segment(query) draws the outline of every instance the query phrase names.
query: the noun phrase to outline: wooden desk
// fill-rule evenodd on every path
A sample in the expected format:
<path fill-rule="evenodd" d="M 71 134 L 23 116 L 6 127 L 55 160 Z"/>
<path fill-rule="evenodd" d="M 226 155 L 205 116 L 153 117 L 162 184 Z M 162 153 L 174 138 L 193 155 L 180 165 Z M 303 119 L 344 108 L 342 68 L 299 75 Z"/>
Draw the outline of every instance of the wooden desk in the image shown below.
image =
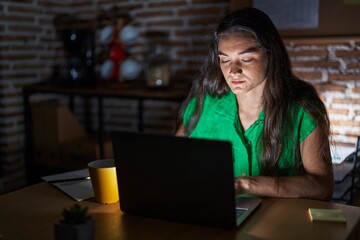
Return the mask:
<path fill-rule="evenodd" d="M 204 239 L 208 240 L 229 239 L 250 240 L 267 239 L 287 239 L 298 240 L 324 239 L 328 240 L 355 239 L 360 237 L 360 208 L 351 206 L 304 199 L 285 199 L 267 198 L 250 218 L 240 228 L 233 230 L 228 230 L 191 225 L 160 220 L 126 215 L 120 211 L 118 203 L 106 205 L 102 205 L 91 201 L 84 201 L 79 204 L 89 207 L 89 211 L 95 221 L 95 238 L 104 240 L 111 239 L 137 240 L 146 239 L 178 239 L 195 240 Z M 0 232 L 4 239 L 54 239 L 54 231 L 53 224 L 61 218 L 61 212 L 63 208 L 72 206 L 75 202 L 57 189 L 44 182 L 17 191 L 0 196 Z M 348 223 L 314 222 L 310 221 L 307 210 L 309 207 L 322 208 L 341 208 L 344 212 Z"/>

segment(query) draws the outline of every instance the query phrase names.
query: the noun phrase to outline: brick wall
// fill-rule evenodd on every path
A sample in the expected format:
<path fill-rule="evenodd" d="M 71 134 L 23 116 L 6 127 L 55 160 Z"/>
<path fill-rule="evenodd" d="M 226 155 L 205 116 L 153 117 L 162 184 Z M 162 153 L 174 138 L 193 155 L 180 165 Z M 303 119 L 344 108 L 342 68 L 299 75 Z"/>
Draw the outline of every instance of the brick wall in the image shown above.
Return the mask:
<path fill-rule="evenodd" d="M 291 59 L 294 72 L 300 77 L 314 84 L 320 93 L 322 98 L 326 105 L 329 113 L 333 135 L 333 140 L 336 142 L 354 144 L 356 140 L 356 137 L 360 135 L 360 48 L 360 37 L 355 38 L 345 38 L 294 40 L 289 39 L 285 40 Z"/>
<path fill-rule="evenodd" d="M 55 33 L 52 24 L 52 20 L 55 14 L 68 12 L 67 1 L 18 0 L 0 2 L 0 84 L 0 121 L 1 177 L 4 183 L 4 189 L 10 190 L 25 184 L 24 175 L 24 126 L 22 92 L 22 87 L 29 84 L 41 81 L 51 73 L 52 66 L 57 60 L 56 52 L 60 48 L 60 44 L 55 40 Z"/>
<path fill-rule="evenodd" d="M 229 0 L 154 0 L 150 1 L 130 0 L 62 0 L 5 0 L 0 2 L 0 137 L 1 164 L 0 189 L 3 184 L 6 190 L 11 190 L 24 185 L 24 127 L 22 93 L 22 86 L 42 81 L 50 77 L 54 66 L 63 62 L 62 44 L 58 40 L 52 21 L 56 15 L 65 13 L 72 14 L 87 20 L 94 21 L 101 11 L 108 11 L 115 7 L 120 10 L 125 11 L 135 20 L 139 27 L 141 36 L 137 43 L 129 51 L 142 62 L 143 58 L 144 32 L 150 30 L 162 30 L 170 33 L 172 75 L 187 81 L 193 78 L 198 66 L 207 48 L 207 40 L 212 29 L 229 7 Z M 354 144 L 356 135 L 360 135 L 360 83 L 360 57 L 359 40 L 355 38 L 347 38 L 339 40 L 285 40 L 294 65 L 294 71 L 303 78 L 315 84 L 321 93 L 329 111 L 336 140 L 346 144 Z M 115 129 L 135 129 L 137 125 L 135 111 L 137 103 L 129 100 L 117 101 L 109 99 L 106 103 L 105 114 L 106 130 Z M 147 131 L 172 131 L 178 105 L 158 103 L 149 100 L 145 105 L 145 125 Z M 75 111 L 81 121 L 85 122 L 84 115 L 85 111 L 96 112 L 96 101 L 87 101 L 90 111 L 83 106 L 84 100 L 76 98 Z M 93 129 L 96 125 L 96 118 L 93 119 Z"/>

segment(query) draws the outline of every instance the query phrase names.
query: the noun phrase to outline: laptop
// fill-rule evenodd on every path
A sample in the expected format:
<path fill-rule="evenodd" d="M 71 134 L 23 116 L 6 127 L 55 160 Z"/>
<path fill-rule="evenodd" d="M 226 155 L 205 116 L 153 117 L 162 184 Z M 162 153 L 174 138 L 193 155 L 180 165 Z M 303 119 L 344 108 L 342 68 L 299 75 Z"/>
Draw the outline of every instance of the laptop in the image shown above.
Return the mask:
<path fill-rule="evenodd" d="M 254 210 L 260 204 L 261 198 L 236 198 L 234 188 L 233 158 L 231 142 L 210 140 L 140 133 L 114 131 L 112 137 L 115 163 L 117 174 L 120 203 L 120 208 L 123 213 L 199 225 L 203 225 L 222 228 L 234 228 L 240 225 Z"/>

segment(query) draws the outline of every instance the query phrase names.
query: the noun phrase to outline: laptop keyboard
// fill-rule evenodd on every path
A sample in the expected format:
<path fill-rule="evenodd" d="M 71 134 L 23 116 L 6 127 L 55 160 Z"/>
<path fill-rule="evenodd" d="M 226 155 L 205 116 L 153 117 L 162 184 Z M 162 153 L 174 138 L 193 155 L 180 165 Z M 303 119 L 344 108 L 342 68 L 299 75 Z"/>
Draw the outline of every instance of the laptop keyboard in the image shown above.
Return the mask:
<path fill-rule="evenodd" d="M 238 218 L 242 216 L 247 210 L 248 209 L 240 208 L 236 208 L 236 218 Z"/>

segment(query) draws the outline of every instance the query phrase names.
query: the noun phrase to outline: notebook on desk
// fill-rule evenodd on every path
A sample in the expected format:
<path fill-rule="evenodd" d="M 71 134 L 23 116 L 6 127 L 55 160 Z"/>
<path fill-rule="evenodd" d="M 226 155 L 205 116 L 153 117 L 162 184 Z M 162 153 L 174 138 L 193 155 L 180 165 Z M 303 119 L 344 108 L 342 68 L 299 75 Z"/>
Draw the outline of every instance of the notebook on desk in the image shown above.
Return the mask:
<path fill-rule="evenodd" d="M 45 176 L 41 177 L 41 179 L 47 182 L 65 193 L 76 201 L 80 201 L 92 198 L 94 197 L 94 194 L 90 178 L 89 177 L 89 173 L 88 168 L 84 169 L 57 174 Z"/>
<path fill-rule="evenodd" d="M 231 143 L 222 141 L 186 138 L 181 137 L 123 132 L 113 132 L 112 137 L 115 162 L 117 173 L 121 210 L 126 213 L 148 217 L 157 218 L 188 223 L 226 228 L 233 228 L 239 226 L 259 204 L 262 199 L 252 198 L 236 198 L 234 188 L 233 159 Z"/>

